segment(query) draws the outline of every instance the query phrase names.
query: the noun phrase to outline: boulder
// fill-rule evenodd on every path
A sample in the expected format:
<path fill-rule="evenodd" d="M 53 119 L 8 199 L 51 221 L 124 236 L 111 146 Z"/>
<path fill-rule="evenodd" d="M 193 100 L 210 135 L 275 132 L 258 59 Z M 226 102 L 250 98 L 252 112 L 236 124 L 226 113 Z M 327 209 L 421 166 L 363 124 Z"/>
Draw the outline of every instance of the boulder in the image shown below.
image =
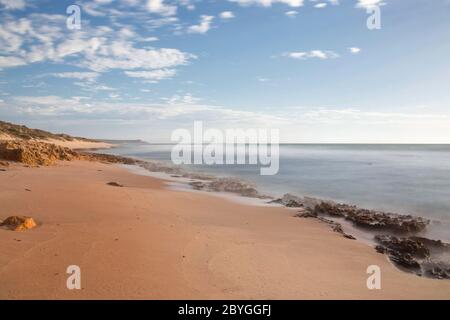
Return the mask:
<path fill-rule="evenodd" d="M 0 226 L 2 226 L 15 231 L 24 231 L 36 227 L 37 225 L 33 218 L 24 216 L 11 216 L 7 218 L 7 219 L 0 223 Z"/>

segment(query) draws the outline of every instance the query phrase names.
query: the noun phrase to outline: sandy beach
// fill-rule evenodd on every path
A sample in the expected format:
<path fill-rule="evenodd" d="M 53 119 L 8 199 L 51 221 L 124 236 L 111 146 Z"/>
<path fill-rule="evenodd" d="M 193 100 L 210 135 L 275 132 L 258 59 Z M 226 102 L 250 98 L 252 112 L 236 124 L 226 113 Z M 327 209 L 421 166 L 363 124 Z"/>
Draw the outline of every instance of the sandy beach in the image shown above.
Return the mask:
<path fill-rule="evenodd" d="M 0 229 L 0 299 L 450 299 L 450 281 L 423 278 L 397 270 L 386 257 L 363 243 L 347 239 L 330 230 L 329 226 L 314 219 L 294 218 L 295 211 L 286 208 L 253 206 L 233 202 L 214 195 L 170 190 L 163 180 L 135 174 L 120 166 L 86 161 L 59 162 L 56 166 L 29 168 L 15 163 L 0 173 L 1 220 L 10 215 L 25 215 L 34 217 L 39 227 L 23 232 Z M 382 273 L 382 290 L 368 290 L 366 286 L 368 265 L 379 265 Z M 82 290 L 68 290 L 66 268 L 70 265 L 80 265 Z M 109 186 L 107 182 L 119 182 L 123 187 Z"/>

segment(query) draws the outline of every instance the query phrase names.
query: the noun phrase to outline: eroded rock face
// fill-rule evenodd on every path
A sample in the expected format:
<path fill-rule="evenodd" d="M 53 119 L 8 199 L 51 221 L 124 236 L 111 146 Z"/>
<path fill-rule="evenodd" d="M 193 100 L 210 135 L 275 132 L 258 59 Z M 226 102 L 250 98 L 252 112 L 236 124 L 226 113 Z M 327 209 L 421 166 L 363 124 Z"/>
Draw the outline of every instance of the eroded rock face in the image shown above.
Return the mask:
<path fill-rule="evenodd" d="M 23 163 L 32 166 L 47 166 L 55 164 L 58 161 L 84 160 L 91 161 L 97 161 L 107 163 L 135 164 L 139 162 L 134 159 L 119 156 L 96 153 L 81 152 L 75 151 L 69 148 L 63 147 L 48 143 L 34 141 L 16 140 L 0 142 L 0 159 Z"/>
<path fill-rule="evenodd" d="M 323 202 L 315 206 L 314 211 L 319 215 L 326 215 L 344 218 L 351 221 L 357 225 L 357 226 L 374 229 L 387 230 L 405 233 L 414 233 L 419 232 L 425 229 L 429 223 L 429 220 L 419 217 L 414 217 L 410 215 L 403 215 L 391 213 L 387 213 L 373 210 L 363 209 L 354 206 L 343 204 L 336 204 L 327 202 Z"/>
<path fill-rule="evenodd" d="M 450 261 L 442 261 L 441 259 L 447 256 L 442 254 L 450 252 L 450 246 L 442 242 L 419 237 L 400 238 L 390 235 L 379 235 L 374 238 L 380 244 L 375 248 L 379 253 L 387 254 L 391 261 L 404 268 L 419 275 L 423 275 L 434 278 L 445 279 L 450 279 Z M 432 254 L 437 252 L 438 249 L 438 254 Z"/>
<path fill-rule="evenodd" d="M 79 158 L 79 155 L 74 151 L 70 149 L 46 143 L 29 141 L 6 141 L 0 143 L 0 159 L 18 162 L 33 166 L 44 165 L 52 165 L 58 160 L 67 160 L 69 161 L 75 158 Z"/>
<path fill-rule="evenodd" d="M 31 229 L 37 226 L 33 218 L 24 216 L 11 216 L 7 218 L 7 219 L 0 223 L 0 226 L 2 226 L 15 231 L 24 231 L 30 229 Z"/>

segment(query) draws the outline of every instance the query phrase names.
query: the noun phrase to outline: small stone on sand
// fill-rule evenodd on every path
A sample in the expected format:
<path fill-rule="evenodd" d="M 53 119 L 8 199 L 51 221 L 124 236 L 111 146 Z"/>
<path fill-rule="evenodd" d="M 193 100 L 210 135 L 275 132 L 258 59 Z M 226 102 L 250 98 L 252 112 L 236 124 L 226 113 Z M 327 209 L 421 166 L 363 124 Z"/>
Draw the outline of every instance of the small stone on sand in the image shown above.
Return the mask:
<path fill-rule="evenodd" d="M 7 218 L 7 219 L 0 223 L 0 226 L 3 226 L 15 231 L 24 231 L 30 229 L 31 229 L 37 226 L 33 218 L 24 216 L 11 216 Z"/>

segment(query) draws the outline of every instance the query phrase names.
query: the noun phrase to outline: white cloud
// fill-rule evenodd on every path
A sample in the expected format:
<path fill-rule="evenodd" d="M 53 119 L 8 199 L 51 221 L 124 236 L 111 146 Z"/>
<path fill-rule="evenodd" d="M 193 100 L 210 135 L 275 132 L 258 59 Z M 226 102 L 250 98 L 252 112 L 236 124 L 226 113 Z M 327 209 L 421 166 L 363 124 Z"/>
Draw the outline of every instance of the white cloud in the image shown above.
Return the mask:
<path fill-rule="evenodd" d="M 63 119 L 87 119 L 100 121 L 111 120 L 129 121 L 157 121 L 161 126 L 161 120 L 169 121 L 178 125 L 185 125 L 186 121 L 203 120 L 209 123 L 220 123 L 226 126 L 238 126 L 245 123 L 254 126 L 265 126 L 269 123 L 273 124 L 286 123 L 287 120 L 277 116 L 256 112 L 238 110 L 220 106 L 201 104 L 201 99 L 195 97 L 189 93 L 167 97 L 162 103 L 116 103 L 109 101 L 96 101 L 83 97 L 75 97 L 65 98 L 57 96 L 15 96 L 11 102 L 14 106 L 13 110 L 23 117 L 28 116 L 44 119 L 54 118 Z"/>
<path fill-rule="evenodd" d="M 153 37 L 147 38 L 140 38 L 133 29 L 122 26 L 116 31 L 108 27 L 90 28 L 88 26 L 77 32 L 67 34 L 64 23 L 65 17 L 61 15 L 33 15 L 16 21 L 12 20 L 6 20 L 0 24 L 0 67 L 11 67 L 47 61 L 58 63 L 65 63 L 87 68 L 98 72 L 119 69 L 129 70 L 136 69 L 157 69 L 173 67 L 186 64 L 196 56 L 171 48 L 137 48 L 136 42 L 141 41 L 145 42 L 157 40 Z"/>
<path fill-rule="evenodd" d="M 195 6 L 192 2 L 192 0 L 179 0 L 177 1 L 181 4 L 180 5 L 185 7 L 189 10 L 195 10 Z"/>
<path fill-rule="evenodd" d="M 313 6 L 316 8 L 320 8 L 318 9 L 325 8 L 327 5 L 327 3 L 319 3 Z"/>
<path fill-rule="evenodd" d="M 159 38 L 154 36 L 150 36 L 152 37 L 143 38 L 142 41 L 147 42 L 154 42 L 159 40 Z"/>
<path fill-rule="evenodd" d="M 357 0 L 358 2 L 357 1 L 356 7 L 360 8 L 369 9 L 374 8 L 374 7 L 383 5 L 386 3 L 382 0 Z"/>
<path fill-rule="evenodd" d="M 149 12 L 159 14 L 163 16 L 171 16 L 176 14 L 177 8 L 177 7 L 172 5 L 168 5 L 164 3 L 164 0 L 148 0 L 147 3 L 147 9 Z"/>
<path fill-rule="evenodd" d="M 170 105 L 193 105 L 201 101 L 202 99 L 194 97 L 191 93 L 185 93 L 187 94 L 179 95 L 173 95 L 172 97 L 168 98 L 163 98 L 163 100 L 167 102 Z"/>
<path fill-rule="evenodd" d="M 62 72 L 60 73 L 52 73 L 51 75 L 55 77 L 61 78 L 65 78 L 90 81 L 95 81 L 99 75 L 98 73 L 94 72 Z"/>
<path fill-rule="evenodd" d="M 298 11 L 292 10 L 285 12 L 285 15 L 291 18 L 295 18 L 298 14 Z"/>
<path fill-rule="evenodd" d="M 3 5 L 4 9 L 9 10 L 21 10 L 25 8 L 26 4 L 24 0 L 0 0 L 0 4 Z"/>
<path fill-rule="evenodd" d="M 0 56 L 0 68 L 11 67 L 21 66 L 26 64 L 26 62 L 22 59 L 18 57 L 10 56 Z"/>
<path fill-rule="evenodd" d="M 357 54 L 361 52 L 361 49 L 357 47 L 350 47 L 349 50 L 352 54 Z"/>
<path fill-rule="evenodd" d="M 351 121 L 361 121 L 361 123 L 370 124 L 382 124 L 387 122 L 394 123 L 420 123 L 425 119 L 438 122 L 443 121 L 449 124 L 450 118 L 448 115 L 442 114 L 409 113 L 389 112 L 379 112 L 367 111 L 351 108 L 344 108 L 340 109 L 334 108 L 311 108 L 293 107 L 289 113 L 294 120 L 299 122 L 322 123 L 335 123 Z"/>
<path fill-rule="evenodd" d="M 228 1 L 237 3 L 242 6 L 258 5 L 266 7 L 269 7 L 276 3 L 282 3 L 292 7 L 299 7 L 303 6 L 304 2 L 304 0 L 228 0 Z"/>
<path fill-rule="evenodd" d="M 230 11 L 225 11 L 220 13 L 220 18 L 225 19 L 231 19 L 235 17 L 234 13 Z"/>
<path fill-rule="evenodd" d="M 97 84 L 94 82 L 89 81 L 85 82 L 75 82 L 74 85 L 76 85 L 82 88 L 82 90 L 90 92 L 109 91 L 115 91 L 116 89 L 112 87 L 102 84 Z"/>
<path fill-rule="evenodd" d="M 332 51 L 314 50 L 310 50 L 312 51 L 304 52 L 299 51 L 297 52 L 288 52 L 283 54 L 283 56 L 295 59 L 299 59 L 303 60 L 311 58 L 317 58 L 322 60 L 338 58 L 339 56 L 338 54 Z"/>
<path fill-rule="evenodd" d="M 281 133 L 281 142 L 404 142 L 437 142 L 448 143 L 448 128 L 450 124 L 450 116 L 447 114 L 417 111 L 405 113 L 382 111 L 370 111 L 351 108 L 292 107 L 275 113 L 244 111 L 228 107 L 206 104 L 189 93 L 175 95 L 167 98 L 159 103 L 146 103 L 110 101 L 120 97 L 115 93 L 100 102 L 87 97 L 78 96 L 65 98 L 56 96 L 34 96 L 16 97 L 5 101 L 10 108 L 1 110 L 0 112 L 14 112 L 18 118 L 45 121 L 56 119 L 59 124 L 78 122 L 84 135 L 89 126 L 103 126 L 100 132 L 108 132 L 106 138 L 113 138 L 122 134 L 134 137 L 155 139 L 160 138 L 164 141 L 169 141 L 171 130 L 189 125 L 195 120 L 204 121 L 208 127 L 227 128 L 239 127 L 244 128 L 270 127 L 283 129 Z M 124 132 L 116 132 L 127 125 L 131 126 Z M 144 135 L 150 126 L 152 129 L 149 137 Z M 140 126 L 137 131 L 132 130 Z"/>
<path fill-rule="evenodd" d="M 125 71 L 125 74 L 130 77 L 147 79 L 148 80 L 153 80 L 158 81 L 164 79 L 170 78 L 176 75 L 176 70 L 172 69 L 157 69 L 159 70 L 145 71 Z"/>
<path fill-rule="evenodd" d="M 201 22 L 197 25 L 193 25 L 188 27 L 187 32 L 190 33 L 198 33 L 203 34 L 209 31 L 211 27 L 211 24 L 214 18 L 213 16 L 206 15 L 202 15 L 200 21 Z"/>
<path fill-rule="evenodd" d="M 166 78 L 176 73 L 175 68 L 187 64 L 197 56 L 172 48 L 143 47 L 142 44 L 158 40 L 155 36 L 141 36 L 134 27 L 125 25 L 121 23 L 113 23 L 109 26 L 92 27 L 87 23 L 83 25 L 83 29 L 68 33 L 65 27 L 66 15 L 38 14 L 33 13 L 23 18 L 17 19 L 7 16 L 0 23 L 0 69 L 12 68 L 37 63 L 50 63 L 68 65 L 90 70 L 89 72 L 53 74 L 55 77 L 75 79 L 94 82 L 99 72 L 107 72 L 111 70 L 142 71 L 148 71 L 157 70 L 147 77 Z M 84 86 L 80 82 L 73 84 L 81 86 L 87 90 L 108 90 L 108 88 L 97 86 Z M 191 30 L 202 32 L 210 28 L 210 22 L 207 18 L 205 24 Z M 176 17 L 167 17 L 167 19 L 176 19 Z M 170 69 L 170 71 L 161 71 L 161 69 Z"/>
<path fill-rule="evenodd" d="M 126 70 L 139 69 L 157 69 L 168 68 L 186 64 L 190 59 L 194 59 L 195 56 L 182 52 L 177 49 L 166 48 L 156 49 L 151 49 L 135 48 L 131 43 L 125 42 L 112 42 L 114 43 L 102 47 L 102 50 L 96 51 L 92 54 L 87 52 L 85 60 L 81 61 L 80 65 L 87 67 L 95 71 L 106 71 L 112 69 L 122 69 Z"/>

